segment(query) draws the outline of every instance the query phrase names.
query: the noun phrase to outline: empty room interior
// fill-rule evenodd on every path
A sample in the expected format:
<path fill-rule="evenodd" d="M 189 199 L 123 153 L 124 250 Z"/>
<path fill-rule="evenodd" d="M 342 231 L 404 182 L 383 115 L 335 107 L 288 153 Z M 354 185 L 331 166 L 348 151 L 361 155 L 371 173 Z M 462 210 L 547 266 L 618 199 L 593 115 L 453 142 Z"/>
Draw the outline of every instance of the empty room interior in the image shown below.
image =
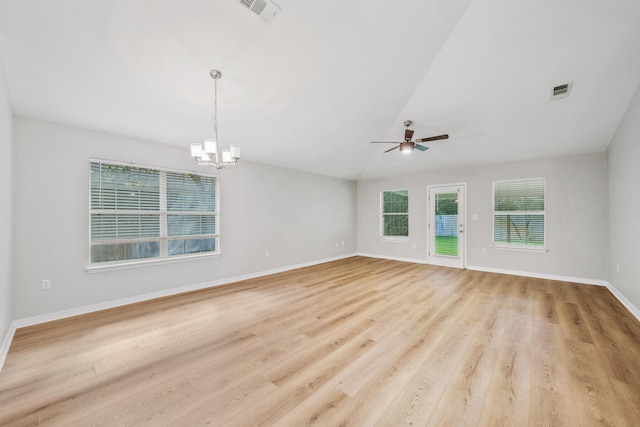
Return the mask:
<path fill-rule="evenodd" d="M 57 0 L 1 0 L 0 5 L 0 323 L 0 426 L 165 426 L 404 426 L 638 426 L 640 411 L 640 3 L 632 0 L 540 1 L 474 0 L 341 1 L 245 0 Z"/>

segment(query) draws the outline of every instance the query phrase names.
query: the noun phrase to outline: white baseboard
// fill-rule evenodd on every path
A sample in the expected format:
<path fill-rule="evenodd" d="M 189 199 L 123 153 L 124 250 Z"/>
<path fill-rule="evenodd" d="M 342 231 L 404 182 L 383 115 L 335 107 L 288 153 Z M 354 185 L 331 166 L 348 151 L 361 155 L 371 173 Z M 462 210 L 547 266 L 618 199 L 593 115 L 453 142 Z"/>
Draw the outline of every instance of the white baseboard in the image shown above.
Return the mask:
<path fill-rule="evenodd" d="M 10 325 L 8 330 L 2 342 L 2 346 L 0 348 L 0 371 L 1 371 L 7 356 L 16 328 L 12 321 Z"/>
<path fill-rule="evenodd" d="M 299 264 L 298 264 L 232 277 L 176 288 L 100 303 L 26 318 L 15 320 L 11 322 L 10 326 L 0 349 L 0 370 L 1 370 L 9 350 L 12 339 L 17 328 L 25 327 L 85 314 L 155 299 L 223 285 L 266 276 L 274 274 L 311 266 L 353 257 L 355 253 L 343 255 Z"/>
<path fill-rule="evenodd" d="M 606 281 L 606 287 L 622 305 L 626 308 L 640 321 L 640 310 L 636 307 L 621 293 L 610 283 Z"/>

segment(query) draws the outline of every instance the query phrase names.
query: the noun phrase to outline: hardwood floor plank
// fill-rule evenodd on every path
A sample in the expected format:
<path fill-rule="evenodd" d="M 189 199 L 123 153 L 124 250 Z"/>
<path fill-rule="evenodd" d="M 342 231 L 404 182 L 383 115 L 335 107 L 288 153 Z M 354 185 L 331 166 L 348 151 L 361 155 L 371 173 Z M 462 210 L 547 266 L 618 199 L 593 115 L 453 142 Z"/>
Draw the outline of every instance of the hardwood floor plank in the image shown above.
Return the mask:
<path fill-rule="evenodd" d="M 493 372 L 497 363 L 500 348 L 507 324 L 505 316 L 501 316 L 495 302 L 487 305 L 484 314 L 485 319 L 478 319 L 478 324 L 482 326 L 475 335 L 459 364 L 445 391 L 435 407 L 433 413 L 429 419 L 429 423 L 433 425 L 478 425 L 483 408 Z"/>
<path fill-rule="evenodd" d="M 376 422 L 375 426 L 387 426 L 406 425 L 417 426 L 426 425 L 449 382 L 455 371 L 457 364 L 472 340 L 474 331 L 473 327 L 463 324 L 454 324 L 442 337 L 432 349 L 423 363 L 410 375 L 406 379 L 406 385 L 395 393 L 381 399 L 385 404 L 378 406 L 375 411 L 367 413 L 378 401 L 380 393 L 375 386 L 369 388 L 360 396 L 359 417 L 367 417 Z M 373 385 L 378 385 L 387 379 L 382 377 Z M 385 371 L 386 376 L 393 373 Z"/>
<path fill-rule="evenodd" d="M 439 338 L 433 336 L 442 333 L 442 329 L 452 323 L 451 318 L 462 314 L 452 308 L 471 303 L 455 296 L 449 296 L 447 303 L 443 301 L 443 303 L 429 309 L 416 320 L 410 319 L 407 323 L 403 323 L 400 329 L 380 342 L 374 349 L 362 358 L 358 360 L 347 369 L 335 378 L 334 382 L 336 386 L 350 396 L 354 396 L 367 384 L 379 374 L 377 368 L 388 368 L 397 357 L 405 357 L 407 353 L 403 353 L 408 346 L 412 346 L 430 344 Z"/>
<path fill-rule="evenodd" d="M 341 391 L 337 389 L 330 383 L 325 383 L 324 385 L 274 424 L 273 427 L 304 426 L 321 426 L 332 425 L 331 420 L 336 413 L 337 406 L 349 405 L 342 403 L 352 398 Z"/>
<path fill-rule="evenodd" d="M 229 420 L 230 425 L 251 425 L 255 426 L 262 425 L 269 426 L 287 414 L 325 384 L 353 360 L 357 358 L 368 350 L 375 343 L 367 338 L 357 336 L 350 339 L 343 345 L 337 348 L 314 367 L 299 372 L 295 375 L 287 377 L 278 387 L 278 392 L 264 398 L 247 408 L 249 412 L 240 414 L 234 419 Z"/>
<path fill-rule="evenodd" d="M 527 297 L 532 293 L 526 286 L 526 281 L 514 281 L 513 285 L 505 294 L 504 303 L 509 307 L 505 311 L 507 326 L 504 334 L 493 374 L 491 378 L 479 425 L 527 425 L 529 420 L 531 385 L 531 370 L 533 346 L 533 299 Z"/>
<path fill-rule="evenodd" d="M 580 309 L 575 303 L 562 303 L 559 307 L 559 315 L 564 327 L 570 329 L 570 333 L 572 338 L 585 343 L 594 344 L 593 339 L 581 313 Z"/>
<path fill-rule="evenodd" d="M 575 405 L 572 400 L 570 387 L 571 379 L 567 360 L 563 352 L 565 343 L 562 326 L 556 322 L 557 316 L 549 316 L 549 309 L 551 302 L 548 292 L 543 290 L 534 301 L 533 340 L 534 344 L 533 348 L 531 381 L 532 387 L 537 387 L 548 390 L 569 399 L 566 404 L 571 408 L 575 409 Z M 532 408 L 542 405 L 532 395 Z M 548 396 L 539 391 L 538 396 L 545 397 Z"/>
<path fill-rule="evenodd" d="M 531 393 L 531 404 L 530 417 L 528 425 L 533 426 L 563 427 L 568 425 L 573 426 L 580 426 L 581 422 L 570 397 L 544 387 L 532 386 Z"/>
<path fill-rule="evenodd" d="M 233 409 L 248 399 L 255 399 L 278 387 L 263 378 L 260 372 L 283 355 L 308 345 L 308 337 L 301 335 L 286 340 L 286 346 L 277 346 L 277 342 L 281 341 L 282 335 L 259 341 L 256 346 L 240 352 L 251 355 L 245 358 L 243 364 L 234 364 L 232 360 L 237 359 L 237 354 L 231 354 L 227 357 L 221 353 L 215 355 L 216 363 L 210 356 L 197 360 L 196 367 L 182 371 L 179 381 L 163 381 L 162 387 L 129 390 L 129 394 L 134 392 L 135 402 L 141 402 L 135 407 L 131 407 L 131 399 L 122 399 L 111 406 L 103 408 L 103 418 L 108 419 L 109 414 L 117 414 L 117 419 L 126 416 L 128 423 L 152 424 L 157 422 L 168 423 L 183 417 L 186 412 L 192 420 L 202 412 L 202 405 L 206 407 L 207 413 L 217 419 L 234 415 Z M 260 348 L 266 349 L 261 353 Z"/>

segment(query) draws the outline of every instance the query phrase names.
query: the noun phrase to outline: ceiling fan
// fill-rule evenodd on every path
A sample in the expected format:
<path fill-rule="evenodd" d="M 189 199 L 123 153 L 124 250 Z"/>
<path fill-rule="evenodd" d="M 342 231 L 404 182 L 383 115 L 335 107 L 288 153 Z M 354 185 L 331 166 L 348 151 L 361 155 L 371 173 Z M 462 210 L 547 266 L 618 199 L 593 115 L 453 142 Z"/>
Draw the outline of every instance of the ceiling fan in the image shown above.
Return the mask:
<path fill-rule="evenodd" d="M 401 153 L 409 153 L 416 149 L 421 151 L 425 151 L 430 148 L 417 143 L 448 139 L 450 135 L 446 134 L 418 139 L 414 141 L 411 140 L 415 131 L 408 129 L 412 124 L 412 120 L 405 120 L 403 125 L 407 128 L 405 130 L 404 142 L 378 141 L 371 141 L 371 143 L 387 143 L 398 144 L 398 145 L 383 152 L 385 153 L 399 148 Z"/>

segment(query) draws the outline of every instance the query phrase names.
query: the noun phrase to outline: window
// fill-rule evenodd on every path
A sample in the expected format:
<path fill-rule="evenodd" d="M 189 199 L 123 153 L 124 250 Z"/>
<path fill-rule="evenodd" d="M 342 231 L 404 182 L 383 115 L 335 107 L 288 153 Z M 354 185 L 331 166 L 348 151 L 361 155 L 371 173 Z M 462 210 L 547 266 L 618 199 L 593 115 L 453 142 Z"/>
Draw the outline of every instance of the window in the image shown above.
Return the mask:
<path fill-rule="evenodd" d="M 546 181 L 545 177 L 525 180 L 509 181 L 498 181 L 493 183 L 494 227 L 494 245 L 498 247 L 545 250 L 546 246 L 545 201 Z"/>
<path fill-rule="evenodd" d="M 211 175 L 178 172 L 100 161 L 91 161 L 90 195 L 91 253 L 91 265 L 123 264 L 142 260 L 175 258 L 207 253 L 219 253 L 218 235 L 217 178 Z"/>
<path fill-rule="evenodd" d="M 389 238 L 403 238 L 408 237 L 408 190 L 397 190 L 393 191 L 381 191 L 381 236 Z"/>

